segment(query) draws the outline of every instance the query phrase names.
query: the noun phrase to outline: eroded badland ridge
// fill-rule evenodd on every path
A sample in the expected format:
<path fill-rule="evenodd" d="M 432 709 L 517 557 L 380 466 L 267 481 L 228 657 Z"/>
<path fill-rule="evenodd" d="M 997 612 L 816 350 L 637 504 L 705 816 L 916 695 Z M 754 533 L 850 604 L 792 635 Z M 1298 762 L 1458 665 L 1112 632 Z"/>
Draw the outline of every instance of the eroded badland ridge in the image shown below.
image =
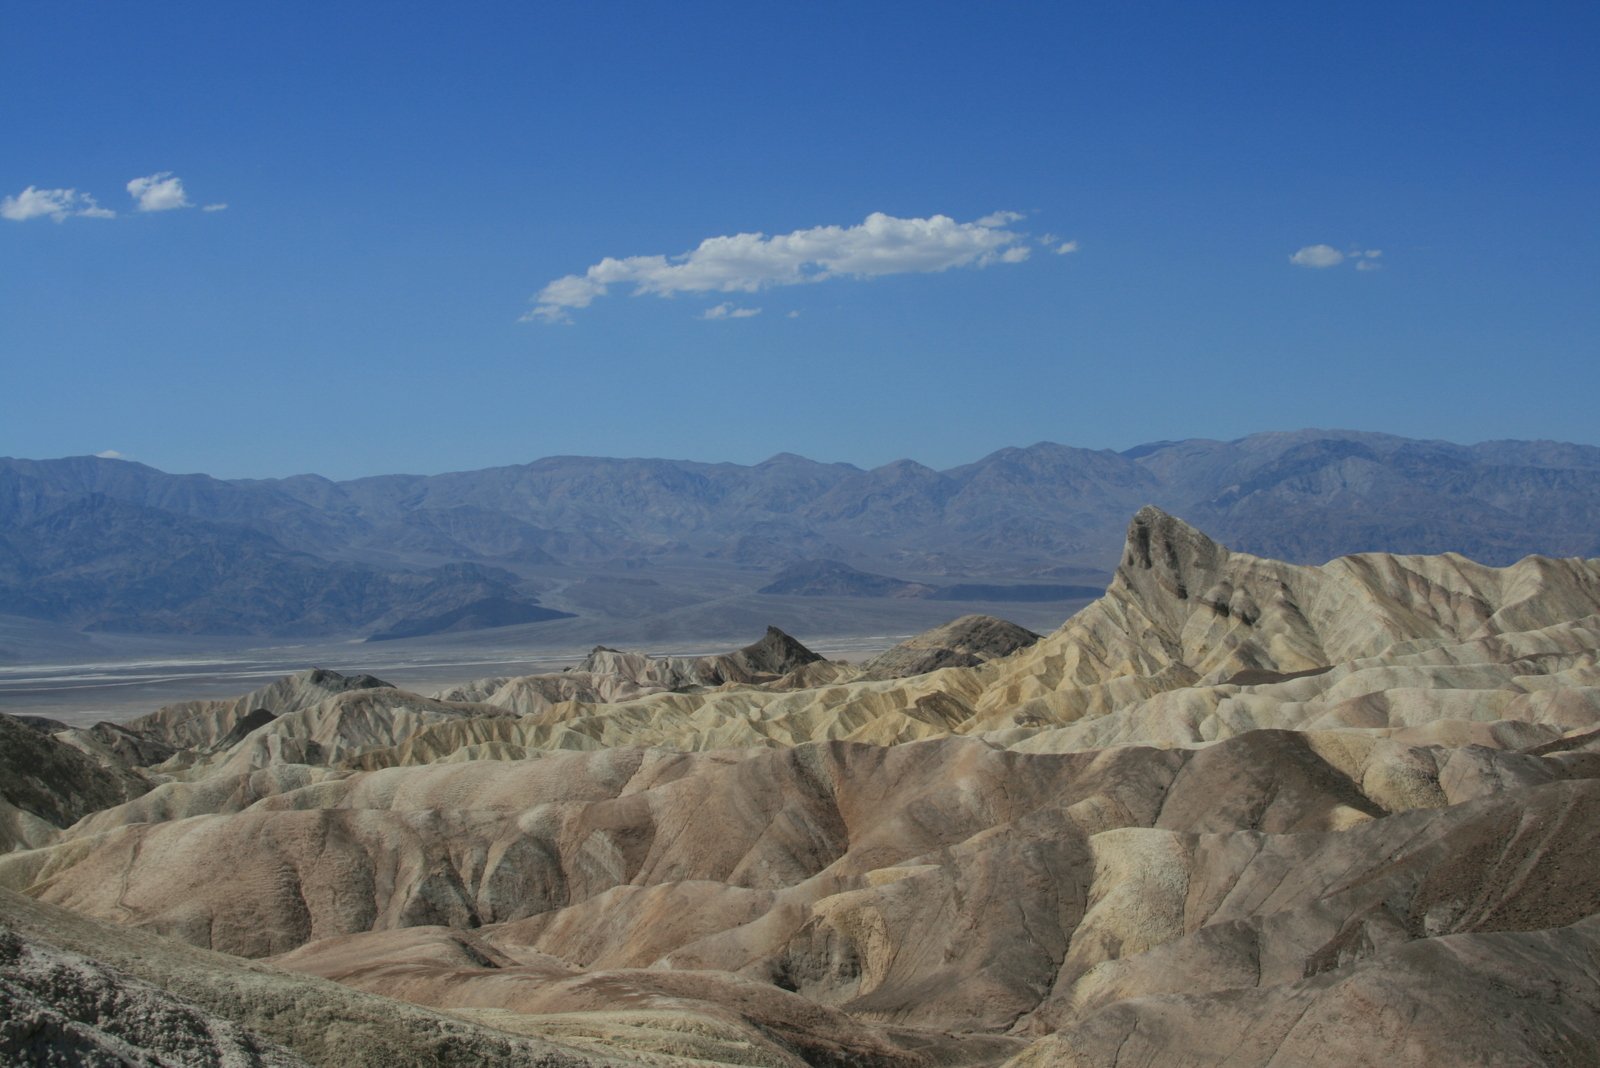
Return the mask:
<path fill-rule="evenodd" d="M 1044 444 L 1001 450 L 972 463 L 939 472 L 907 459 L 869 470 L 783 454 L 752 466 L 665 460 L 552 457 L 524 465 L 425 477 L 394 475 L 335 482 L 315 476 L 228 481 L 91 457 L 44 461 L 0 460 L 0 615 L 102 634 L 356 635 L 389 639 L 510 626 L 591 643 L 732 636 L 775 620 L 797 631 L 850 615 L 895 622 L 891 632 L 909 633 L 966 611 L 999 613 L 1050 601 L 1057 614 L 1023 622 L 1048 627 L 1105 588 L 1127 516 L 1153 502 L 1240 549 L 1304 564 L 1371 550 L 1411 553 L 1457 552 L 1502 565 L 1529 554 L 1600 555 L 1600 449 L 1544 442 L 1495 442 L 1466 446 L 1366 433 L 1306 430 L 1219 441 L 1159 442 L 1118 453 Z M 942 615 L 928 599 L 966 604 Z"/>
<path fill-rule="evenodd" d="M 654 658 L 603 647 L 569 672 L 481 680 L 426 696 L 373 679 L 309 670 L 238 699 L 174 705 L 124 725 L 62 730 L 5 722 L 0 871 L 0 984 L 9 1050 L 64 1049 L 83 1059 L 187 1050 L 195 1063 L 937 1065 L 1595 1064 L 1600 1021 L 1600 560 L 1534 556 L 1497 568 L 1457 555 L 1362 554 L 1307 567 L 1232 551 L 1162 510 L 1135 514 L 1106 593 L 1046 637 L 986 616 L 967 616 L 859 665 L 822 660 L 781 630 L 719 657 Z"/>

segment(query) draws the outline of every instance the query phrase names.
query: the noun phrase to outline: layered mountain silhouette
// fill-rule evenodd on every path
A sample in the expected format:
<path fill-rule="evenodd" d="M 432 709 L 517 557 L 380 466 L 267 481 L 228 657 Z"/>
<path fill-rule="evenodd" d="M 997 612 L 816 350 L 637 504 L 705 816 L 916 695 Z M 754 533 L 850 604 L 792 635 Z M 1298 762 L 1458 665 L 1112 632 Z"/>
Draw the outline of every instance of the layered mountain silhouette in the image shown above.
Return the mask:
<path fill-rule="evenodd" d="M 1307 567 L 1231 550 L 1166 511 L 1144 507 L 1126 525 L 1106 594 L 1043 638 L 988 616 L 966 616 L 862 665 L 825 661 L 780 630 L 716 658 L 658 658 L 601 647 L 572 671 L 479 680 L 430 697 L 365 677 L 310 670 L 231 701 L 185 702 L 120 726 L 144 744 L 109 745 L 103 732 L 28 727 L 30 765 L 70 768 L 58 798 L 32 781 L 6 797 L 22 846 L 0 858 L 0 995 L 26 1007 L 40 1040 L 165 1049 L 139 1022 L 162 1011 L 185 1041 L 244 1063 L 541 1063 L 1193 1066 L 1513 1064 L 1592 1065 L 1600 1016 L 1600 868 L 1592 844 L 1600 807 L 1600 560 L 1535 556 L 1498 568 L 1462 556 L 1362 553 Z M 68 973 L 104 995 L 77 997 Z"/>
<path fill-rule="evenodd" d="M 1465 446 L 1365 433 L 1307 430 L 1222 441 L 1159 442 L 1117 454 L 1048 444 L 1002 449 L 974 463 L 939 472 L 907 460 L 868 470 L 784 454 L 752 466 L 660 460 L 553 457 L 518 466 L 431 476 L 393 475 L 336 482 L 310 475 L 274 480 L 220 480 L 201 475 L 169 475 L 136 463 L 92 458 L 0 461 L 0 613 L 102 630 L 215 634 L 373 634 L 395 637 L 580 615 L 633 621 L 639 612 L 578 595 L 621 569 L 692 569 L 682 581 L 661 584 L 652 610 L 665 612 L 704 598 L 709 584 L 723 596 L 774 586 L 812 597 L 930 586 L 941 596 L 984 604 L 1072 599 L 1114 567 L 1125 517 L 1152 502 L 1245 550 L 1308 564 L 1353 552 L 1459 553 L 1503 565 L 1534 552 L 1559 556 L 1600 554 L 1600 448 L 1544 442 L 1494 442 Z"/>

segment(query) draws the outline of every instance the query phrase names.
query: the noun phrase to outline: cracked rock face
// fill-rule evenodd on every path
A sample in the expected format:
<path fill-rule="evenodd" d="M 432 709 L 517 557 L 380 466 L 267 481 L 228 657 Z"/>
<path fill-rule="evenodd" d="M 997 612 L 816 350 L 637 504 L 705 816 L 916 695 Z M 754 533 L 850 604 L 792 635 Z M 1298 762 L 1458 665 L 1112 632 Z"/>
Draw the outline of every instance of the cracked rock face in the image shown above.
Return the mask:
<path fill-rule="evenodd" d="M 1231 552 L 1174 518 L 1146 508 L 1132 521 L 1121 566 L 1105 597 L 1043 639 L 1023 640 L 1000 621 L 968 618 L 919 638 L 932 670 L 865 672 L 819 661 L 779 631 L 735 654 L 680 663 L 600 649 L 583 670 L 585 693 L 510 707 L 546 682 L 489 679 L 438 699 L 326 678 L 149 720 L 149 729 L 187 746 L 146 772 L 168 781 L 0 858 L 0 883 L 104 931 L 233 954 L 287 984 L 318 977 L 503 1033 L 559 1038 L 599 1057 L 759 1064 L 1026 1065 L 1591 1064 L 1600 1021 L 1600 898 L 1600 561 L 1534 559 L 1494 569 L 1457 557 L 1358 556 L 1304 568 Z"/>
<path fill-rule="evenodd" d="M 217 1017 L 153 985 L 73 953 L 61 951 L 0 926 L 0 1059 L 9 1064 L 49 1064 L 94 1066 L 235 1065 L 245 1068 L 297 1068 L 307 1063 L 228 1020 Z"/>

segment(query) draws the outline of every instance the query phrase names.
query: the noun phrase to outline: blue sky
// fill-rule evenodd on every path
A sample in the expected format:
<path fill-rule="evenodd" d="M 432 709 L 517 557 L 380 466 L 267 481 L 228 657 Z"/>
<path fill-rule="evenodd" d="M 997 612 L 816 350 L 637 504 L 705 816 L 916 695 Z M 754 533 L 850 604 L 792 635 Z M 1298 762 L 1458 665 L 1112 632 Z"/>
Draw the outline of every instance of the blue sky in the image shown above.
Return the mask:
<path fill-rule="evenodd" d="M 251 476 L 461 470 L 569 453 L 755 462 L 780 450 L 870 466 L 906 455 L 942 467 L 1041 439 L 1094 447 L 1308 426 L 1352 427 L 1466 442 L 1514 436 L 1600 443 L 1592 407 L 1600 382 L 1600 9 L 1592 4 L 919 4 L 259 5 L 9 4 L 0 60 L 0 454 L 43 457 L 112 450 L 168 470 Z"/>

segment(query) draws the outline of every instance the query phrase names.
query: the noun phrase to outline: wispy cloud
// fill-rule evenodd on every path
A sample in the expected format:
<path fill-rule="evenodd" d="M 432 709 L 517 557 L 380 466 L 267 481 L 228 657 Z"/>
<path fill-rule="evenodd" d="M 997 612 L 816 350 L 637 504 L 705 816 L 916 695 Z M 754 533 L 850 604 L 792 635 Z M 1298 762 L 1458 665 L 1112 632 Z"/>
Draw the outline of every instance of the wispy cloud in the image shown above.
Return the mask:
<path fill-rule="evenodd" d="M 116 450 L 112 449 L 107 449 L 94 454 L 97 458 L 108 459 L 124 459 L 123 454 Z"/>
<path fill-rule="evenodd" d="M 705 239 L 693 250 L 680 254 L 604 258 L 581 274 L 567 275 L 548 284 L 533 298 L 535 305 L 522 319 L 567 322 L 570 310 L 585 308 L 615 285 L 631 285 L 634 293 L 668 297 L 685 292 L 753 292 L 772 287 L 846 278 L 866 278 L 903 273 L 931 273 L 958 267 L 1020 262 L 1028 257 L 1022 235 L 1004 227 L 1021 216 L 999 211 L 974 222 L 959 223 L 944 215 L 905 219 L 874 212 L 857 226 L 822 226 L 781 235 L 746 233 Z"/>
<path fill-rule="evenodd" d="M 47 216 L 58 223 L 72 216 L 96 218 L 108 218 L 116 216 L 114 211 L 100 207 L 93 196 L 73 189 L 40 189 L 30 185 L 20 193 L 0 200 L 0 216 L 8 220 L 20 222 Z"/>
<path fill-rule="evenodd" d="M 1058 254 L 1066 255 L 1079 251 L 1079 244 L 1077 240 L 1063 241 L 1055 247 L 1054 251 Z"/>
<path fill-rule="evenodd" d="M 93 195 L 70 188 L 41 189 L 31 185 L 18 194 L 0 199 L 0 217 L 17 222 L 46 216 L 59 223 L 69 217 L 114 218 L 118 213 L 100 205 Z M 142 213 L 160 212 L 193 207 L 180 178 L 171 172 L 160 172 L 130 180 L 125 187 L 134 202 L 134 211 Z M 227 203 L 206 204 L 201 210 L 208 212 L 227 210 Z"/>
<path fill-rule="evenodd" d="M 130 180 L 125 187 L 135 203 L 138 212 L 157 212 L 184 208 L 192 206 L 186 195 L 181 179 L 170 172 L 160 172 L 151 175 Z"/>
<path fill-rule="evenodd" d="M 1002 227 L 1026 218 L 1022 213 L 1011 211 L 996 211 L 977 220 L 976 225 L 984 227 Z"/>
<path fill-rule="evenodd" d="M 1288 257 L 1289 261 L 1298 266 L 1316 269 L 1334 268 L 1347 261 L 1353 261 L 1357 270 L 1367 271 L 1380 269 L 1380 265 L 1372 262 L 1383 255 L 1382 249 L 1354 249 L 1343 251 L 1326 244 L 1316 244 L 1303 247 Z"/>
<path fill-rule="evenodd" d="M 701 318 L 708 320 L 715 320 L 749 318 L 761 314 L 762 308 L 739 307 L 729 302 L 724 302 L 704 311 Z"/>

